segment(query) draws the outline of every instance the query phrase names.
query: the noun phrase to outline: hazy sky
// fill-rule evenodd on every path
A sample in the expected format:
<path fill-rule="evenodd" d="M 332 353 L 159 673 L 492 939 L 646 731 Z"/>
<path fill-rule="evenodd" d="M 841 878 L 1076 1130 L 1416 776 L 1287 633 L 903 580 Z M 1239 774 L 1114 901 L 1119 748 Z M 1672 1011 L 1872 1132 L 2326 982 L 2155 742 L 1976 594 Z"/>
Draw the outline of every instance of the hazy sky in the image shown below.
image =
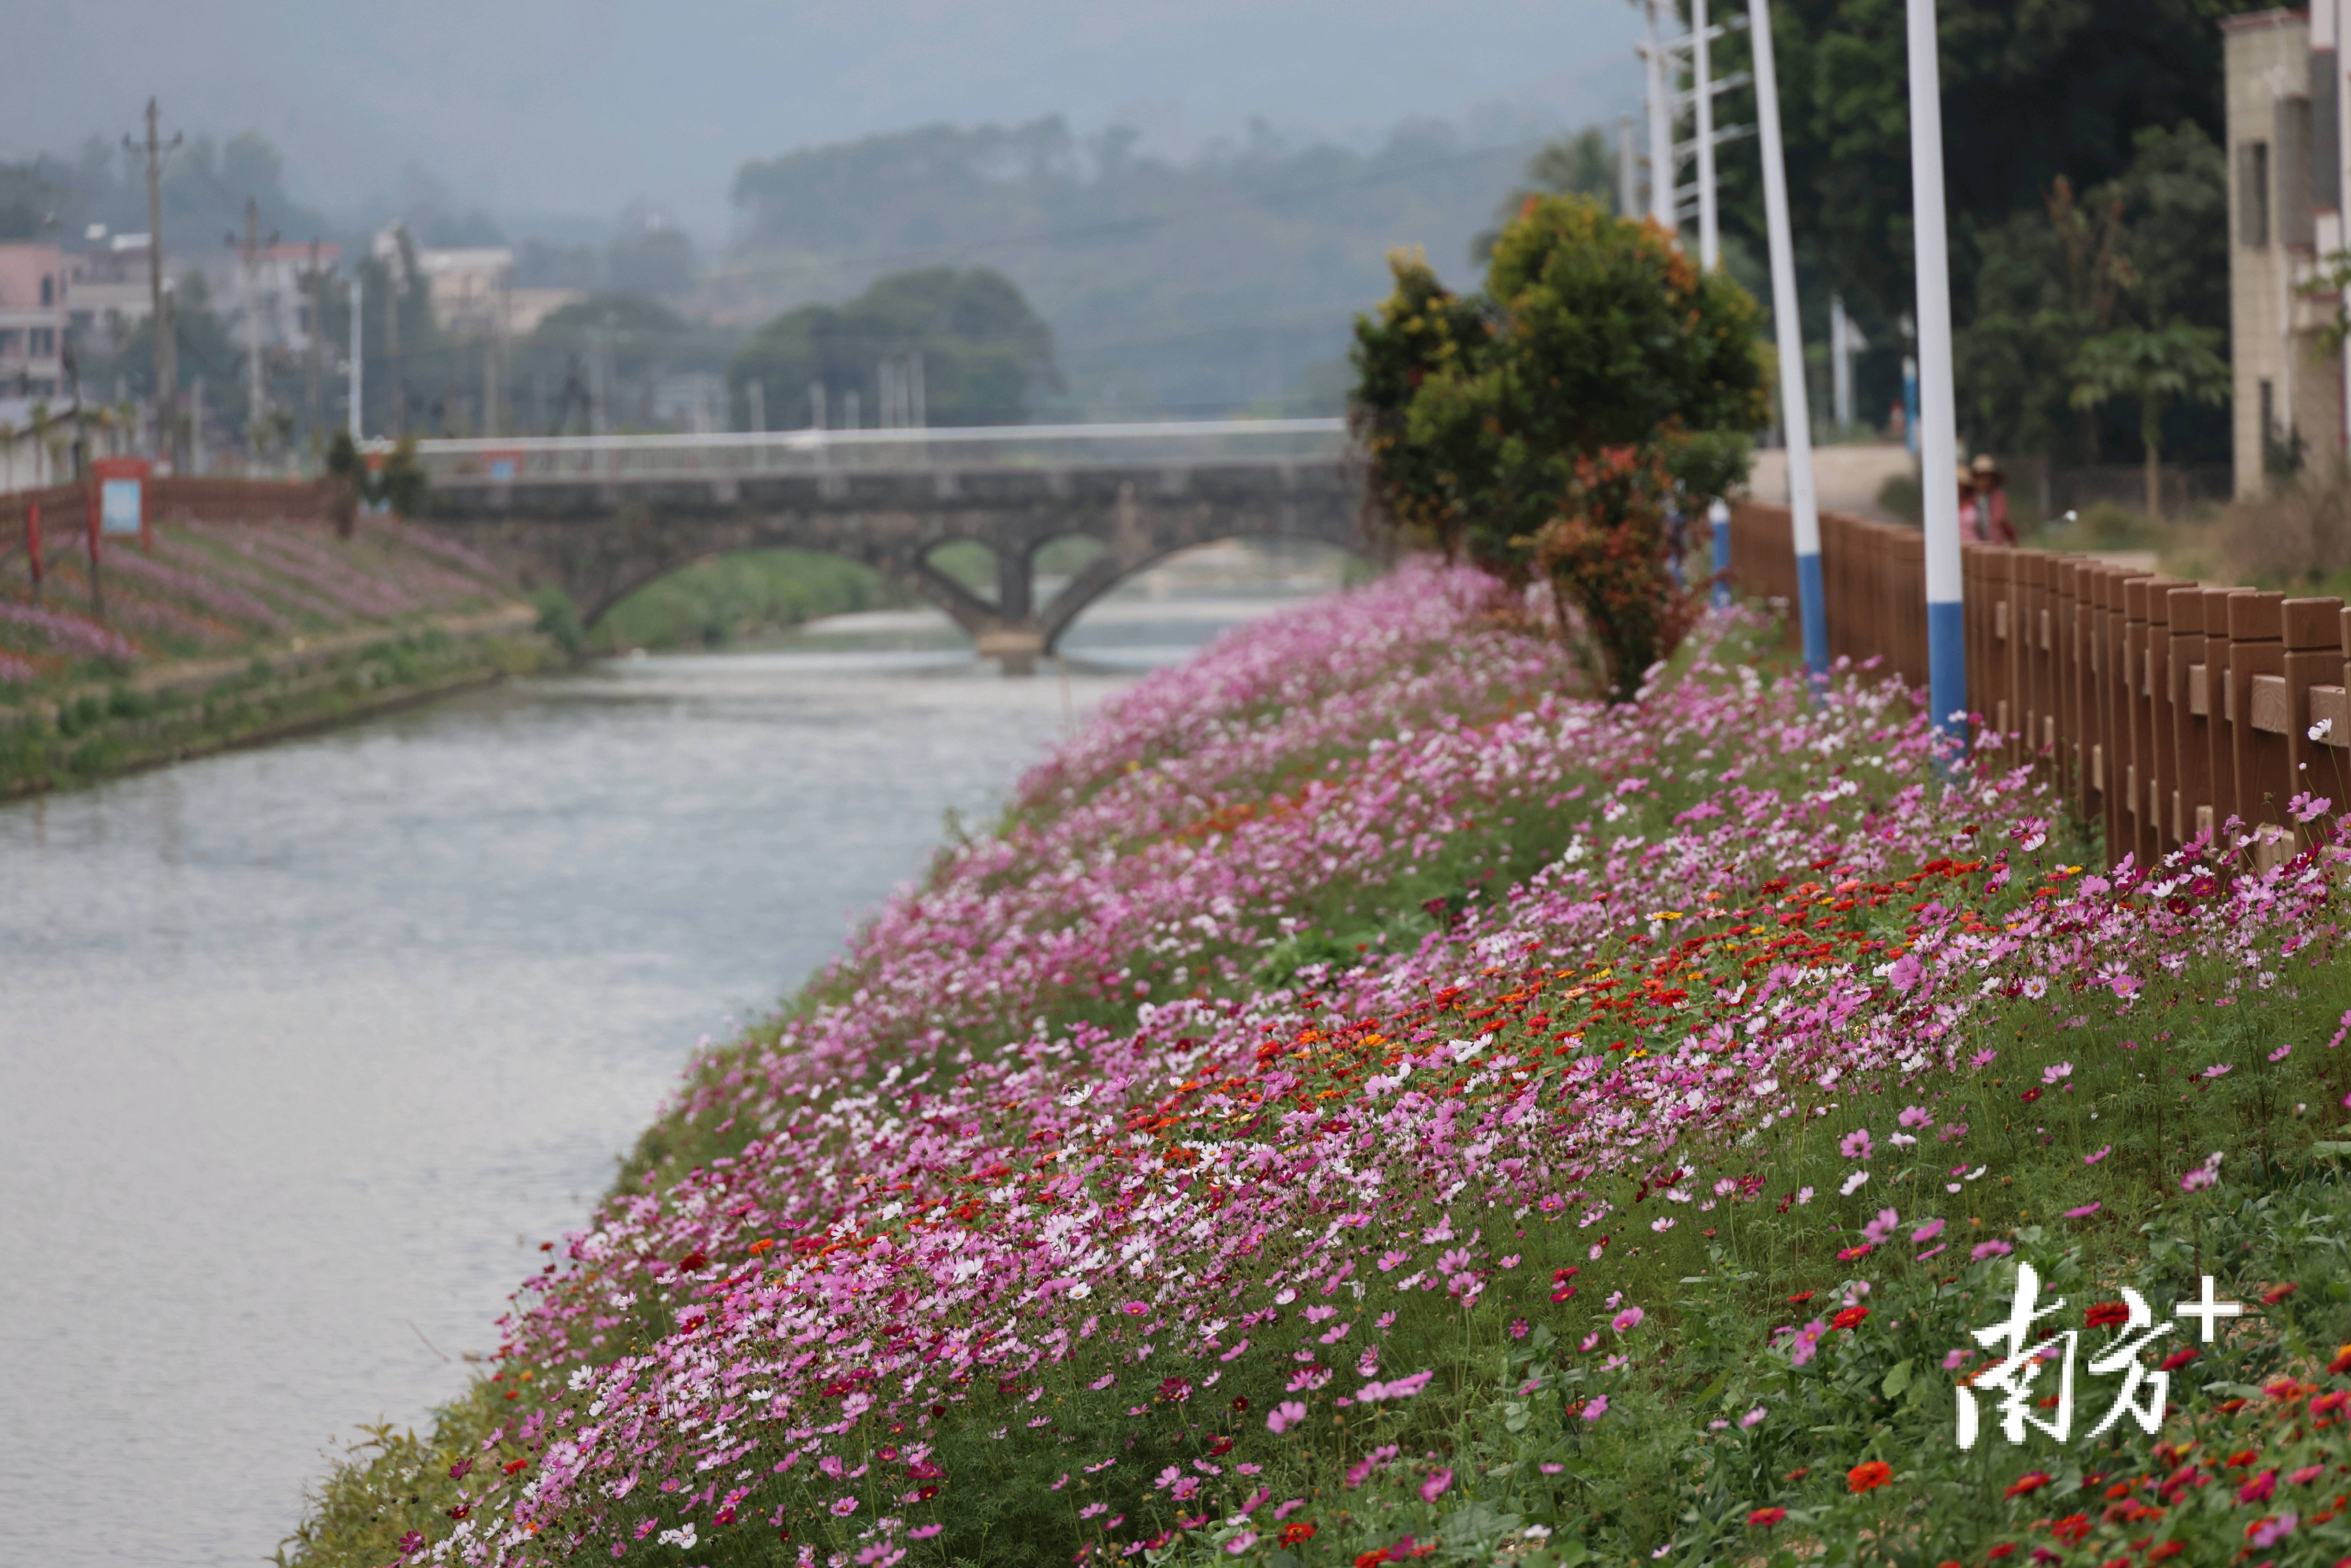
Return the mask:
<path fill-rule="evenodd" d="M 353 210 L 413 162 L 494 213 L 609 218 L 634 196 L 660 201 L 707 238 L 726 233 L 728 182 L 743 160 L 807 144 L 945 120 L 968 123 L 1064 112 L 1081 131 L 1120 120 L 1144 127 L 1159 149 L 1180 153 L 1261 113 L 1285 132 L 1360 137 L 1413 113 L 1457 119 L 1497 102 L 1577 121 L 1617 113 L 1638 95 L 1635 8 L 1618 0 L 1016 0 L 982 5 L 935 0 L 13 0 L 8 54 L 20 64 L 0 98 L 0 157 L 68 149 L 93 132 L 112 138 L 132 128 L 150 93 L 161 98 L 167 126 L 221 136 L 258 129 L 285 152 L 293 193 L 336 214 Z"/>

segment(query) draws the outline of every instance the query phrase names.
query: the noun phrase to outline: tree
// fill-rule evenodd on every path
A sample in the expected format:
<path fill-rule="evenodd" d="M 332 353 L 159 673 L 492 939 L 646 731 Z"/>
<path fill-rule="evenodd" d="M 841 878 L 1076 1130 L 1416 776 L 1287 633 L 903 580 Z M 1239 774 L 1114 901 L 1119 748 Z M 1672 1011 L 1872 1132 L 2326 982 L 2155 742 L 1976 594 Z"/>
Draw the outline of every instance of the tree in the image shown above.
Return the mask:
<path fill-rule="evenodd" d="M 1548 142 L 1530 157 L 1522 172 L 1522 184 L 1511 191 L 1497 207 L 1494 226 L 1477 235 L 1471 244 L 1471 257 L 1481 265 L 1489 259 L 1502 228 L 1520 212 L 1530 194 L 1573 194 L 1590 198 L 1614 211 L 1616 203 L 1617 174 L 1614 155 L 1601 128 L 1593 126 Z"/>
<path fill-rule="evenodd" d="M 2217 329 L 2176 322 L 2158 329 L 2127 328 L 2085 341 L 2073 362 L 2073 402 L 2079 408 L 2094 408 L 2119 399 L 2137 403 L 2145 454 L 2146 509 L 2150 517 L 2160 516 L 2159 472 L 2162 415 L 2166 404 L 2176 399 L 2213 404 L 2226 397 L 2231 371 L 2220 350 L 2224 338 Z"/>
<path fill-rule="evenodd" d="M 1358 319 L 1353 422 L 1373 455 L 1372 493 L 1377 515 L 1517 584 L 1544 575 L 1562 605 L 1580 610 L 1600 648 L 1613 696 L 1628 699 L 1655 659 L 1670 650 L 1687 612 L 1666 565 L 1663 519 L 1670 505 L 1694 506 L 1744 475 L 1743 436 L 1766 416 L 1757 304 L 1722 272 L 1702 273 L 1656 224 L 1615 217 L 1583 197 L 1530 197 L 1497 240 L 1482 297 L 1464 300 L 1444 290 L 1416 254 L 1392 257 L 1396 287 L 1375 319 Z"/>
<path fill-rule="evenodd" d="M 799 423 L 786 411 L 806 409 L 811 385 L 825 388 L 831 418 L 837 419 L 846 392 L 856 391 L 867 419 L 879 408 L 881 363 L 920 355 L 925 423 L 937 426 L 1020 423 L 1034 393 L 1061 387 L 1050 331 L 1008 277 L 987 267 L 961 270 L 941 267 L 888 275 L 844 306 L 807 305 L 781 314 L 763 326 L 736 356 L 726 374 L 739 409 L 751 384 L 759 384 L 768 419 L 778 425 Z"/>
<path fill-rule="evenodd" d="M 2217 327 L 2227 321 L 2227 187 L 2221 151 L 2193 123 L 2171 130 L 2152 126 L 2137 134 L 2134 161 L 2122 175 L 2077 197 L 2072 182 L 2060 175 L 2032 210 L 2022 210 L 1979 237 L 1974 319 L 1955 335 L 1963 418 L 1976 446 L 2007 450 L 2070 451 L 2074 460 L 2096 462 L 2106 437 L 2097 410 L 2073 403 L 2071 361 L 2082 343 L 2136 320 Z"/>

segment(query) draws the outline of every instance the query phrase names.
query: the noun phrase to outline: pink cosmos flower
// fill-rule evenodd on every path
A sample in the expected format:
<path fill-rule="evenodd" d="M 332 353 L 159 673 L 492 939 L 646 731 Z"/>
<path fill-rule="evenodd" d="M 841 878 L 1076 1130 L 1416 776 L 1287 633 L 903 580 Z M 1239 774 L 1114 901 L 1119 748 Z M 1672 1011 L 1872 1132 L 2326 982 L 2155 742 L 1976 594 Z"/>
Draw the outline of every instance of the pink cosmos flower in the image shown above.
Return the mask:
<path fill-rule="evenodd" d="M 1911 1241 L 1915 1244 L 1923 1244 L 1933 1239 L 1943 1232 L 1947 1222 L 1938 1218 L 1925 1222 L 1911 1232 Z"/>
<path fill-rule="evenodd" d="M 1849 1159 L 1868 1159 L 1873 1154 L 1875 1145 L 1867 1129 L 1856 1129 L 1841 1139 L 1838 1146 L 1841 1155 Z"/>
<path fill-rule="evenodd" d="M 1604 1416 L 1608 1408 L 1608 1397 L 1603 1395 L 1585 1404 L 1580 1413 L 1583 1419 L 1587 1422 L 1595 1422 Z"/>
<path fill-rule="evenodd" d="M 1455 1473 L 1449 1469 L 1439 1469 L 1430 1471 L 1418 1490 L 1422 1500 L 1426 1503 L 1433 1503 L 1451 1487 Z"/>
<path fill-rule="evenodd" d="M 1982 1261 L 1991 1258 L 2008 1255 L 2013 1251 L 2012 1246 L 2004 1240 L 1991 1239 L 1978 1244 L 1971 1249 L 1970 1258 L 1975 1261 Z"/>
<path fill-rule="evenodd" d="M 1631 1306 L 1617 1313 L 1611 1321 L 1611 1329 L 1619 1333 L 1624 1333 L 1639 1325 L 1645 1321 L 1646 1313 L 1639 1306 Z"/>
<path fill-rule="evenodd" d="M 1303 1423 L 1307 1416 L 1307 1407 L 1301 1403 L 1293 1400 L 1281 1402 L 1267 1417 L 1267 1425 L 1270 1430 L 1278 1435 Z"/>

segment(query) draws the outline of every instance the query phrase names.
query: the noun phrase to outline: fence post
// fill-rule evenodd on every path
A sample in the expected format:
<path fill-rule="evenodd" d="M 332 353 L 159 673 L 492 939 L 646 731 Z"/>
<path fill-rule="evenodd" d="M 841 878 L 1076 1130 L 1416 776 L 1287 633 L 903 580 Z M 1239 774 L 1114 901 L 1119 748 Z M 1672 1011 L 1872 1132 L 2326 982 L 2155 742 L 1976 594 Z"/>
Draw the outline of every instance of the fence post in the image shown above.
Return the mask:
<path fill-rule="evenodd" d="M 2209 672 L 2205 629 L 2207 596 L 2202 587 L 2176 588 L 2168 594 L 2172 645 L 2167 680 L 2174 729 L 2173 794 L 2170 809 L 2171 832 L 2182 844 L 2211 831 L 2211 741 L 2209 719 Z"/>
<path fill-rule="evenodd" d="M 2137 865 L 2143 869 L 2153 860 L 2148 852 L 2153 822 L 2146 808 L 2147 784 L 2151 769 L 2151 718 L 2142 716 L 2145 685 L 2145 654 L 2148 632 L 2147 577 L 2133 577 L 2121 581 L 2122 608 L 2115 683 L 2118 717 L 2116 729 L 2121 819 L 2127 831 L 2128 848 Z"/>
<path fill-rule="evenodd" d="M 2346 606 L 2335 598 L 2298 598 L 2286 600 L 2282 606 L 2283 675 L 2289 797 L 2311 791 L 2339 800 L 2342 794 L 2329 777 L 2332 752 L 2323 740 L 2314 740 L 2307 732 L 2317 721 L 2311 694 L 2336 674 L 2341 621 Z M 2323 829 L 2289 822 L 2304 848 L 2318 841 Z"/>
<path fill-rule="evenodd" d="M 2220 845 L 2222 826 L 2239 815 L 2236 790 L 2236 759 L 2230 706 L 2230 599 L 2252 591 L 2224 587 L 2208 587 L 2205 591 L 2205 643 L 2207 723 L 2209 735 L 2210 827 L 2215 846 Z"/>
<path fill-rule="evenodd" d="M 2176 720 L 2169 672 L 2172 643 L 2171 593 L 2187 583 L 2176 579 L 2158 576 L 2145 580 L 2146 616 L 2140 657 L 2135 667 L 2141 695 L 2135 710 L 2145 721 L 2137 748 L 2145 779 L 2139 792 L 2144 821 L 2143 836 L 2149 846 L 2147 863 L 2156 863 L 2178 843 L 2171 805 L 2177 784 Z"/>
<path fill-rule="evenodd" d="M 2024 578 L 2022 643 L 2026 672 L 2026 729 L 2024 759 L 2045 758 L 2053 779 L 2062 780 L 2062 768 L 2056 749 L 2054 685 L 2052 670 L 2052 623 L 2050 586 L 2054 577 L 2051 559 L 2037 552 L 2023 556 Z"/>
<path fill-rule="evenodd" d="M 2231 596 L 2231 656 L 2228 699 L 2236 768 L 2235 810 L 2256 832 L 2255 865 L 2262 869 L 2283 856 L 2277 837 L 2257 831 L 2284 825 L 2292 771 L 2285 741 L 2287 720 L 2283 678 L 2283 592 L 2246 592 Z"/>

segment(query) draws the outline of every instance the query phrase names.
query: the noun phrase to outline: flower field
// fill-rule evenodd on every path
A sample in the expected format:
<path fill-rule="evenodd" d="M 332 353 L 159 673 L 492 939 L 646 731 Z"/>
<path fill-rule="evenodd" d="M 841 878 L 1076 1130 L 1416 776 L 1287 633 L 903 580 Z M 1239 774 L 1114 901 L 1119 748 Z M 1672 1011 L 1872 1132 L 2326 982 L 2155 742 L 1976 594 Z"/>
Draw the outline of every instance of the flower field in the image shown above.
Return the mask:
<path fill-rule="evenodd" d="M 507 592 L 491 564 L 425 532 L 368 519 L 349 541 L 322 531 L 219 524 L 168 524 L 158 527 L 153 551 L 111 541 L 99 557 L 106 616 L 96 613 L 87 556 L 74 540 L 50 541 L 42 604 L 32 604 L 32 584 L 22 551 L 0 558 L 0 701 L 35 687 L 118 678 L 133 666 L 164 660 L 219 656 L 295 635 L 395 623 L 429 614 L 485 608 L 505 601 Z"/>
<path fill-rule="evenodd" d="M 1779 664 L 1772 630 L 1740 612 L 1712 619 L 1629 706 L 1586 700 L 1555 640 L 1485 577 L 1411 563 L 1376 584 L 1275 616 L 1126 691 L 1021 784 L 998 831 L 945 850 L 779 1017 L 697 1060 L 601 1207 L 518 1289 L 495 1366 L 424 1435 L 384 1436 L 323 1483 L 293 1562 L 890 1564 L 1547 1563 L 2327 1563 L 2348 1556 L 2351 1188 L 2341 1180 L 2351 988 L 2339 949 L 2346 852 L 2332 841 L 2258 877 L 2224 844 L 2104 875 L 2040 774 L 1938 758 L 1904 694 L 1851 671 L 1818 692 Z M 2191 1306 L 2206 1275 L 2241 1312 L 2203 1338 Z"/>

